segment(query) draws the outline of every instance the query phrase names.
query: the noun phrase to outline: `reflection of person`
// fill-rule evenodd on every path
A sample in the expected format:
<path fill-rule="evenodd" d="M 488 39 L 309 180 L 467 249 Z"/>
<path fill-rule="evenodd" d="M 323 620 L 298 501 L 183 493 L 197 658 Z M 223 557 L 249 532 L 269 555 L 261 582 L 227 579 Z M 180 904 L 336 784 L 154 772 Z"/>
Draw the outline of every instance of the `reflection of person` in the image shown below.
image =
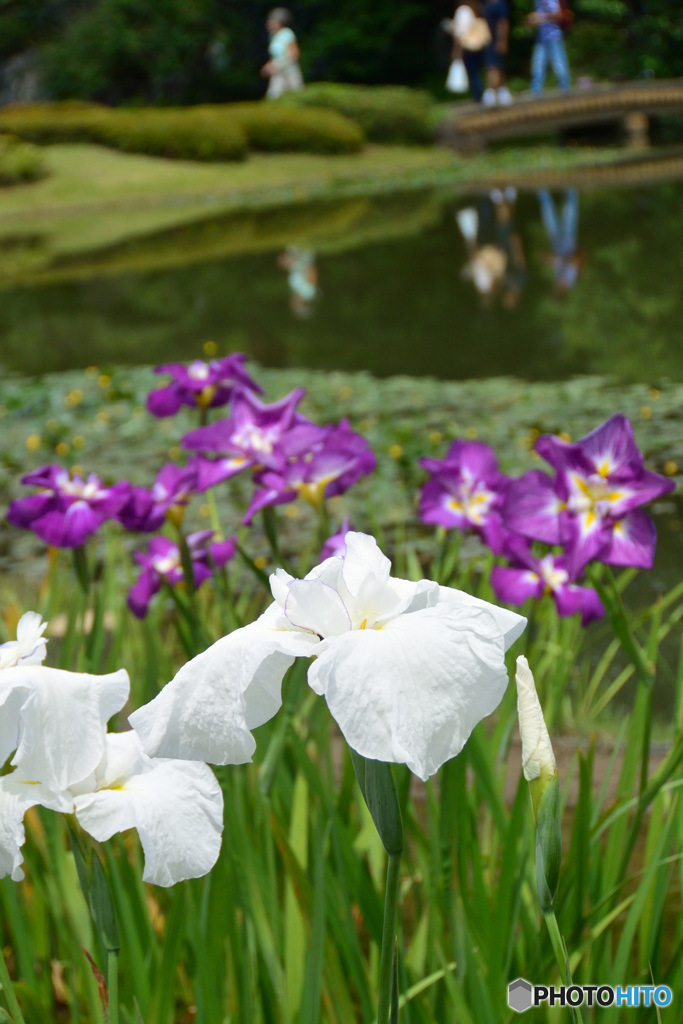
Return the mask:
<path fill-rule="evenodd" d="M 261 74 L 269 79 L 266 97 L 274 99 L 287 92 L 300 90 L 303 86 L 303 80 L 299 64 L 300 51 L 294 33 L 291 28 L 292 16 L 286 8 L 279 7 L 272 10 L 268 16 L 266 26 L 270 36 L 269 49 L 270 60 L 263 66 Z"/>
<path fill-rule="evenodd" d="M 480 200 L 477 209 L 467 208 L 459 211 L 455 216 L 467 248 L 468 260 L 462 275 L 472 281 L 485 306 L 491 306 L 497 297 L 505 309 L 512 310 L 517 306 L 526 281 L 526 267 L 521 237 L 515 223 L 516 190 L 510 186 L 504 190 L 494 189 L 489 196 Z"/>
<path fill-rule="evenodd" d="M 532 53 L 531 70 L 531 91 L 538 94 L 543 90 L 547 66 L 549 62 L 556 76 L 560 89 L 567 91 L 571 85 L 570 74 L 561 24 L 563 16 L 560 0 L 535 0 L 535 9 L 527 18 L 528 23 L 537 28 L 537 39 Z"/>
<path fill-rule="evenodd" d="M 483 94 L 482 100 L 485 105 L 501 104 L 508 105 L 512 102 L 512 96 L 505 82 L 505 60 L 508 49 L 510 18 L 509 3 L 505 0 L 483 0 L 483 15 L 488 23 L 492 39 L 484 51 L 484 61 L 486 68 L 487 87 Z"/>
<path fill-rule="evenodd" d="M 574 287 L 586 262 L 586 256 L 578 247 L 577 241 L 578 231 L 579 203 L 578 191 L 574 187 L 564 191 L 564 202 L 560 214 L 549 191 L 545 189 L 537 191 L 543 223 L 552 248 L 548 261 L 553 269 L 557 297 L 563 297 Z"/>
<path fill-rule="evenodd" d="M 483 99 L 483 76 L 484 60 L 483 51 L 491 43 L 491 35 L 486 22 L 482 17 L 482 9 L 478 0 L 462 0 L 456 8 L 453 19 L 443 22 L 444 28 L 452 34 L 454 40 L 453 59 L 462 58 L 466 69 L 472 95 L 478 103 Z"/>
<path fill-rule="evenodd" d="M 278 258 L 278 266 L 287 272 L 290 291 L 290 306 L 294 314 L 302 319 L 310 317 L 313 312 L 313 304 L 318 292 L 318 273 L 315 260 L 315 255 L 314 251 L 295 246 L 289 246 Z"/>

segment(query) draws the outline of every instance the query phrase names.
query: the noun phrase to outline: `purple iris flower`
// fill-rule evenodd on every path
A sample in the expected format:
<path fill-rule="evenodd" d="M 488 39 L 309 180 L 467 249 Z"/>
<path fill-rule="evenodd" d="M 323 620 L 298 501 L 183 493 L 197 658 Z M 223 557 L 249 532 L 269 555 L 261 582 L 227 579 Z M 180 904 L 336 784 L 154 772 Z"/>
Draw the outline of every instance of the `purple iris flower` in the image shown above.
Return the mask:
<path fill-rule="evenodd" d="M 343 557 L 346 549 L 345 539 L 347 533 L 353 529 L 350 525 L 348 516 L 344 518 L 342 525 L 338 531 L 329 537 L 323 546 L 320 557 L 321 562 L 332 557 Z"/>
<path fill-rule="evenodd" d="M 470 529 L 479 534 L 495 554 L 501 551 L 505 535 L 502 517 L 502 510 L 510 479 L 499 471 L 497 460 L 493 450 L 482 442 L 456 440 L 444 459 L 422 458 L 419 464 L 430 473 L 431 477 L 422 488 L 420 503 L 420 515 L 424 522 L 462 530 Z"/>
<path fill-rule="evenodd" d="M 147 410 L 157 417 L 174 416 L 182 406 L 198 407 L 204 409 L 225 405 L 230 401 L 237 387 L 261 393 L 262 389 L 243 368 L 246 357 L 239 352 L 226 357 L 208 362 L 196 360 L 186 366 L 181 363 L 169 363 L 157 367 L 154 372 L 170 374 L 173 379 L 171 383 L 149 393 L 147 400 Z"/>
<path fill-rule="evenodd" d="M 377 460 L 366 439 L 352 430 L 347 420 L 342 420 L 339 424 L 316 429 L 319 433 L 316 440 L 304 453 L 289 454 L 299 448 L 299 438 L 285 437 L 281 450 L 285 457 L 278 469 L 261 469 L 254 474 L 254 482 L 259 484 L 243 522 L 248 525 L 257 511 L 269 505 L 276 505 L 302 498 L 315 508 L 320 508 L 324 500 L 344 492 L 362 476 L 373 472 Z M 293 434 L 300 429 L 294 428 Z"/>
<path fill-rule="evenodd" d="M 116 517 L 128 531 L 153 532 L 159 529 L 167 517 L 177 525 L 181 522 L 185 507 L 193 494 L 197 489 L 198 464 L 194 461 L 184 468 L 172 463 L 165 465 L 158 474 L 151 490 L 138 486 L 131 487 L 129 499 Z"/>
<path fill-rule="evenodd" d="M 163 583 L 174 586 L 184 581 L 181 552 L 178 544 L 163 535 L 151 539 L 146 553 L 136 552 L 134 558 L 143 569 L 136 582 L 129 591 L 127 600 L 130 610 L 139 618 L 145 618 L 152 597 L 160 590 Z M 195 589 L 213 574 L 214 570 L 226 564 L 235 555 L 236 545 L 234 539 L 230 538 L 222 542 L 209 543 L 214 534 L 209 530 L 189 535 L 186 539 L 192 562 Z"/>
<path fill-rule="evenodd" d="M 300 451 L 304 451 L 323 436 L 324 429 L 311 423 L 295 410 L 306 392 L 300 387 L 276 403 L 266 405 L 245 392 L 238 392 L 233 399 L 231 415 L 210 425 L 191 431 L 182 438 L 182 446 L 195 451 L 219 453 L 217 460 L 199 459 L 198 490 L 203 491 L 247 468 L 258 465 L 278 469 L 284 458 L 296 455 Z M 282 446 L 284 437 L 289 437 L 285 454 Z"/>
<path fill-rule="evenodd" d="M 39 488 L 39 493 L 12 501 L 7 516 L 8 521 L 19 528 L 30 529 L 49 545 L 60 548 L 79 548 L 105 521 L 116 517 L 129 498 L 131 486 L 127 481 L 107 488 L 96 475 L 92 474 L 85 478 L 57 465 L 48 465 L 22 477 L 22 484 Z"/>
<path fill-rule="evenodd" d="M 674 482 L 644 468 L 642 455 L 635 442 L 629 420 L 622 415 L 615 415 L 578 442 L 570 443 L 550 435 L 542 435 L 536 443 L 536 451 L 557 470 L 554 481 L 537 471 L 525 475 L 510 488 L 505 508 L 505 526 L 528 537 L 565 545 L 569 571 L 574 579 L 583 566 L 593 559 L 615 565 L 649 568 L 653 565 L 656 536 L 654 522 L 639 507 L 674 489 Z"/>
<path fill-rule="evenodd" d="M 509 537 L 505 545 L 505 553 L 511 558 L 512 566 L 494 566 L 491 575 L 491 584 L 498 599 L 508 604 L 521 605 L 529 598 L 540 599 L 545 593 L 553 597 L 559 616 L 566 618 L 580 612 L 583 626 L 606 614 L 598 594 L 591 588 L 577 585 L 568 568 L 568 559 L 564 556 L 549 553 L 540 557 L 534 555 L 528 541 L 520 537 Z"/>

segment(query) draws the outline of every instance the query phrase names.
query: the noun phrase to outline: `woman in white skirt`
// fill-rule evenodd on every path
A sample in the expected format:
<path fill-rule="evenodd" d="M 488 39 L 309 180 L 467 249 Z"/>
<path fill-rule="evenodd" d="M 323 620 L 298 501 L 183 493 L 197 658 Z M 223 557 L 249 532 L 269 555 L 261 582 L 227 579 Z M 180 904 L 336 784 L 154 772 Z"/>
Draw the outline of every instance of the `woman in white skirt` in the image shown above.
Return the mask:
<path fill-rule="evenodd" d="M 303 79 L 299 64 L 300 53 L 296 38 L 291 28 L 292 16 L 287 9 L 278 7 L 271 11 L 266 22 L 266 27 L 270 36 L 269 49 L 270 60 L 264 65 L 261 74 L 269 79 L 267 98 L 276 99 L 286 92 L 300 90 L 303 86 Z"/>

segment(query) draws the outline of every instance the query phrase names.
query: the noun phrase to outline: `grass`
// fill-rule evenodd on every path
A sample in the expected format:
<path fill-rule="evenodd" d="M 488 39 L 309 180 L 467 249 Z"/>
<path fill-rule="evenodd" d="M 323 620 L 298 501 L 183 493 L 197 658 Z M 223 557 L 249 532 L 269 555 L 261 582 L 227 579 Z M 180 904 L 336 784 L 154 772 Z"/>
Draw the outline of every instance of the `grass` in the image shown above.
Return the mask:
<path fill-rule="evenodd" d="M 440 186 L 480 185 L 514 171 L 517 176 L 541 171 L 583 167 L 615 160 L 615 150 L 563 150 L 545 146 L 494 152 L 465 160 L 446 150 L 432 147 L 369 146 L 358 155 L 329 157 L 299 154 L 253 155 L 247 164 L 203 164 L 118 153 L 90 144 L 46 146 L 44 153 L 48 177 L 33 184 L 0 191 L 0 238 L 41 237 L 53 257 L 86 253 L 167 228 L 187 224 L 212 214 L 247 209 L 260 209 L 286 204 Z"/>

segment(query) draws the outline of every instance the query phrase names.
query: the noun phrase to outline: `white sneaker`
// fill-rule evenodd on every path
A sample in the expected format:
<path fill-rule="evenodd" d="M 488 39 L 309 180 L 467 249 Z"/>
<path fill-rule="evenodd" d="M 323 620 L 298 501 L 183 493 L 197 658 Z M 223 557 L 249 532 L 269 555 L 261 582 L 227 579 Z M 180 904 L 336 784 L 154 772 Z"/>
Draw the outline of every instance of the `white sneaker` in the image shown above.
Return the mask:
<path fill-rule="evenodd" d="M 497 92 L 497 101 L 500 105 L 507 106 L 513 104 L 513 98 L 508 86 L 501 86 Z"/>
<path fill-rule="evenodd" d="M 496 96 L 496 91 L 491 88 L 487 88 L 484 92 L 482 97 L 482 101 L 483 105 L 489 107 L 495 105 L 497 101 Z"/>

